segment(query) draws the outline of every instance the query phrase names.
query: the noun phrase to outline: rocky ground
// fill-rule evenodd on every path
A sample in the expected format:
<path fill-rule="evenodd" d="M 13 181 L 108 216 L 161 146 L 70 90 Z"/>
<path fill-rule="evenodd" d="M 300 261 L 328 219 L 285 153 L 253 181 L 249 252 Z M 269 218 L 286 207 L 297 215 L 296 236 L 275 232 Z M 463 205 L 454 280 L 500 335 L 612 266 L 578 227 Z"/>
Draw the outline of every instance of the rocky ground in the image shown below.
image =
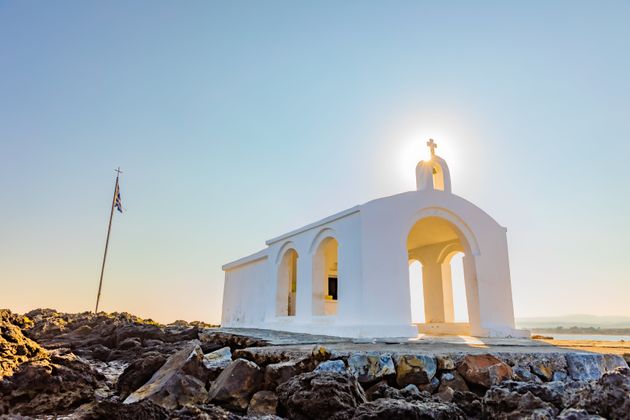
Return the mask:
<path fill-rule="evenodd" d="M 421 352 L 386 352 L 336 351 L 325 343 L 311 344 L 307 351 L 269 350 L 268 342 L 258 338 L 217 330 L 203 324 L 179 321 L 169 325 L 162 325 L 124 313 L 66 314 L 46 309 L 18 315 L 5 310 L 0 311 L 0 418 L 139 419 L 229 419 L 252 418 L 327 419 L 596 419 L 630 419 L 630 370 L 621 356 L 579 353 L 519 354 L 425 354 Z"/>

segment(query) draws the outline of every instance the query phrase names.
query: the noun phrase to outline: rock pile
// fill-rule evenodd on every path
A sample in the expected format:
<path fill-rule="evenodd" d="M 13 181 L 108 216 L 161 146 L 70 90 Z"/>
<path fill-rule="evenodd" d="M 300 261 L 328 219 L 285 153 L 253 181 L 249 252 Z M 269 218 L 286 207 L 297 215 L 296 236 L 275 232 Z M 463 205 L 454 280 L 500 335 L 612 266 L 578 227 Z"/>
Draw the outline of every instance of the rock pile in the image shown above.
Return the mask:
<path fill-rule="evenodd" d="M 471 418 L 592 419 L 599 418 L 630 419 L 630 370 L 621 357 L 583 353 L 549 354 L 545 356 L 495 354 L 456 355 L 398 354 L 354 352 L 336 353 L 319 344 L 307 353 L 256 351 L 245 346 L 262 347 L 265 343 L 252 338 L 228 334 L 181 321 L 165 326 L 127 314 L 64 314 L 49 310 L 37 310 L 21 316 L 0 310 L 0 416 L 59 416 L 84 419 L 235 419 L 246 418 L 333 419 L 460 419 Z"/>

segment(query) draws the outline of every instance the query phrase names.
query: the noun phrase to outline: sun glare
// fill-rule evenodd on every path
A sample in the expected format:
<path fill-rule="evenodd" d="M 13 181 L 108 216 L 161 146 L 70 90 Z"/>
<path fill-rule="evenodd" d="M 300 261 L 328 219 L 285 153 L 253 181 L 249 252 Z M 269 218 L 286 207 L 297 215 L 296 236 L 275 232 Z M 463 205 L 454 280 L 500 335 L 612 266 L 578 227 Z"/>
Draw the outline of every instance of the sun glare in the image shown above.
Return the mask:
<path fill-rule="evenodd" d="M 455 139 L 443 131 L 435 130 L 417 130 L 404 136 L 401 142 L 399 161 L 399 176 L 407 182 L 415 182 L 415 167 L 420 160 L 431 160 L 430 148 L 426 146 L 429 139 L 433 139 L 437 145 L 435 153 L 439 156 L 446 160 L 451 168 L 458 165 L 457 149 L 456 144 L 460 139 Z"/>

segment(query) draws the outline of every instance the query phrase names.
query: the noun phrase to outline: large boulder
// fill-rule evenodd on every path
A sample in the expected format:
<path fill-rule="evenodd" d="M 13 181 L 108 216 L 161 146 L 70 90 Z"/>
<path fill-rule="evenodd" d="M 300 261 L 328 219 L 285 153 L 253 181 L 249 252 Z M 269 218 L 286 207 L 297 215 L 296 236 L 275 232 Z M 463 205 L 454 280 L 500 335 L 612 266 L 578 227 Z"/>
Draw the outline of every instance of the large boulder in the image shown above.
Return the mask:
<path fill-rule="evenodd" d="M 235 414 L 220 407 L 210 404 L 198 404 L 193 406 L 187 406 L 169 413 L 169 419 L 180 420 L 241 420 L 244 418 L 239 415 Z M 265 420 L 273 420 L 268 417 L 265 417 Z"/>
<path fill-rule="evenodd" d="M 605 373 L 599 380 L 589 383 L 573 383 L 566 387 L 566 391 L 563 397 L 563 401 L 566 407 L 586 410 L 588 413 L 614 419 L 629 418 L 628 413 L 630 413 L 630 368 L 619 368 L 614 371 Z"/>
<path fill-rule="evenodd" d="M 466 392 L 454 391 L 452 388 L 448 387 L 437 395 L 437 399 L 447 402 L 451 402 L 458 406 L 466 415 L 468 418 L 475 419 L 480 417 L 482 412 L 482 403 L 481 399 L 477 394 L 470 392 Z"/>
<path fill-rule="evenodd" d="M 456 405 L 440 402 L 427 401 L 425 402 L 411 402 L 403 400 L 382 398 L 361 405 L 352 411 L 338 414 L 334 419 L 339 419 L 344 418 L 356 420 L 387 420 L 391 419 L 404 420 L 430 419 L 435 420 L 462 420 L 466 419 L 464 412 L 459 409 Z"/>
<path fill-rule="evenodd" d="M 380 380 L 385 377 L 396 374 L 396 369 L 393 361 L 391 355 L 385 354 L 371 354 L 355 353 L 350 356 L 347 361 L 348 365 L 348 371 L 355 376 L 360 383 L 373 383 Z"/>
<path fill-rule="evenodd" d="M 118 378 L 116 385 L 117 390 L 121 399 L 124 400 L 133 392 L 149 381 L 155 372 L 163 366 L 167 359 L 164 355 L 157 353 L 151 353 L 153 354 L 148 354 L 136 360 L 126 367 L 122 374 Z"/>
<path fill-rule="evenodd" d="M 596 380 L 600 378 L 605 371 L 605 360 L 603 355 L 591 353 L 570 353 L 565 356 L 567 363 L 567 370 L 569 375 L 573 380 L 582 381 Z"/>
<path fill-rule="evenodd" d="M 567 386 L 562 382 L 535 383 L 533 382 L 519 382 L 510 380 L 495 386 L 485 394 L 492 400 L 496 400 L 500 397 L 492 397 L 491 394 L 495 392 L 502 396 L 504 392 L 513 396 L 513 400 L 517 400 L 519 395 L 523 396 L 528 393 L 530 393 L 543 401 L 554 405 L 559 409 L 564 408 L 564 397 L 566 393 Z"/>
<path fill-rule="evenodd" d="M 124 404 L 118 401 L 102 401 L 96 404 L 83 413 L 77 413 L 82 420 L 144 420 L 148 419 L 155 420 L 165 420 L 169 418 L 169 412 L 162 407 L 153 403 L 149 400 L 144 400 L 131 404 Z"/>
<path fill-rule="evenodd" d="M 485 395 L 483 399 L 483 414 L 484 418 L 497 419 L 516 419 L 520 418 L 543 419 L 554 419 L 559 410 L 552 404 L 544 401 L 530 392 L 523 394 L 518 393 L 502 387 L 492 387 Z"/>
<path fill-rule="evenodd" d="M 345 373 L 347 370 L 346 366 L 343 360 L 328 360 L 330 361 L 325 361 L 321 363 L 315 368 L 314 372 L 326 372 Z"/>
<path fill-rule="evenodd" d="M 487 388 L 500 383 L 503 381 L 511 379 L 513 374 L 511 367 L 497 358 L 488 354 L 482 355 L 468 355 L 463 358 L 457 369 L 458 373 L 470 384 L 481 386 Z"/>
<path fill-rule="evenodd" d="M 207 370 L 209 374 L 209 379 L 212 380 L 216 379 L 219 375 L 232 361 L 232 355 L 231 351 L 229 347 L 224 347 L 204 355 L 204 365 Z"/>
<path fill-rule="evenodd" d="M 437 371 L 437 363 L 434 357 L 426 355 L 395 355 L 393 358 L 396 368 L 396 383 L 401 387 L 411 384 L 419 385 L 426 384 L 430 384 Z"/>
<path fill-rule="evenodd" d="M 57 350 L 49 351 L 49 359 L 30 361 L 21 365 L 13 375 L 5 378 L 0 382 L 0 414 L 42 415 L 67 411 L 93 400 L 96 391 L 105 380 L 104 376 L 95 370 L 85 361 L 73 354 Z"/>
<path fill-rule="evenodd" d="M 589 414 L 586 410 L 570 408 L 562 411 L 556 418 L 558 420 L 606 420 L 602 417 L 597 415 L 593 415 Z"/>
<path fill-rule="evenodd" d="M 469 389 L 464 379 L 455 371 L 451 372 L 450 371 L 442 374 L 441 376 L 439 388 L 438 392 L 444 392 L 447 387 L 453 389 L 453 391 L 467 392 Z"/>
<path fill-rule="evenodd" d="M 410 401 L 426 401 L 430 399 L 430 394 L 426 392 L 421 392 L 416 385 L 410 384 L 400 390 L 388 385 L 387 381 L 383 380 L 368 388 L 365 392 L 366 396 L 369 401 L 373 401 L 381 398 L 398 399 L 402 399 Z"/>
<path fill-rule="evenodd" d="M 260 389 L 263 381 L 263 373 L 259 367 L 253 362 L 243 359 L 236 359 L 226 368 L 223 371 L 211 385 L 209 392 L 209 401 L 225 407 L 232 410 L 244 412 L 247 409 L 250 399 L 254 393 Z"/>
<path fill-rule="evenodd" d="M 203 362 L 203 355 L 198 341 L 192 341 L 181 350 L 170 357 L 159 370 L 154 373 L 150 380 L 127 397 L 124 402 L 128 404 L 147 399 L 169 410 L 188 405 L 205 402 L 207 398 L 207 392 L 205 386 L 208 375 Z"/>
<path fill-rule="evenodd" d="M 274 391 L 263 390 L 255 393 L 252 397 L 249 404 L 247 411 L 248 416 L 260 416 L 275 415 L 277 411 L 278 402 L 278 398 Z"/>
<path fill-rule="evenodd" d="M 26 337 L 23 333 L 22 328 L 26 328 L 33 323 L 28 318 L 14 314 L 8 310 L 0 310 L 0 380 L 6 376 L 11 376 L 17 369 L 22 364 L 28 361 L 44 360 L 48 358 L 46 351 L 38 344 L 34 341 Z"/>
<path fill-rule="evenodd" d="M 296 359 L 267 365 L 264 372 L 264 387 L 269 390 L 275 390 L 277 386 L 287 381 L 292 377 L 310 370 L 312 370 L 311 364 L 311 360 L 307 358 L 308 359 Z"/>
<path fill-rule="evenodd" d="M 365 394 L 355 377 L 349 374 L 343 374 L 331 372 L 309 372 L 294 377 L 279 386 L 277 390 L 280 414 L 295 420 L 310 419 L 329 419 L 338 412 L 353 409 L 366 402 Z"/>

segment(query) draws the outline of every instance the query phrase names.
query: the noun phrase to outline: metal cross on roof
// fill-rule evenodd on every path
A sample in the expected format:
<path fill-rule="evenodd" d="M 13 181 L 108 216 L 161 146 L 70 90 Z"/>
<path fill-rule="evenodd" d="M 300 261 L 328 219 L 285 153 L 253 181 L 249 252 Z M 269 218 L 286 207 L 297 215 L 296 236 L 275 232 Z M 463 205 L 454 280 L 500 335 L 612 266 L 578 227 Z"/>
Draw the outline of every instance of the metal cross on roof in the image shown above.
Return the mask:
<path fill-rule="evenodd" d="M 429 148 L 430 148 L 432 158 L 434 155 L 435 157 L 435 150 L 438 146 L 437 145 L 434 141 L 433 139 L 428 139 L 430 140 L 426 143 Z"/>

